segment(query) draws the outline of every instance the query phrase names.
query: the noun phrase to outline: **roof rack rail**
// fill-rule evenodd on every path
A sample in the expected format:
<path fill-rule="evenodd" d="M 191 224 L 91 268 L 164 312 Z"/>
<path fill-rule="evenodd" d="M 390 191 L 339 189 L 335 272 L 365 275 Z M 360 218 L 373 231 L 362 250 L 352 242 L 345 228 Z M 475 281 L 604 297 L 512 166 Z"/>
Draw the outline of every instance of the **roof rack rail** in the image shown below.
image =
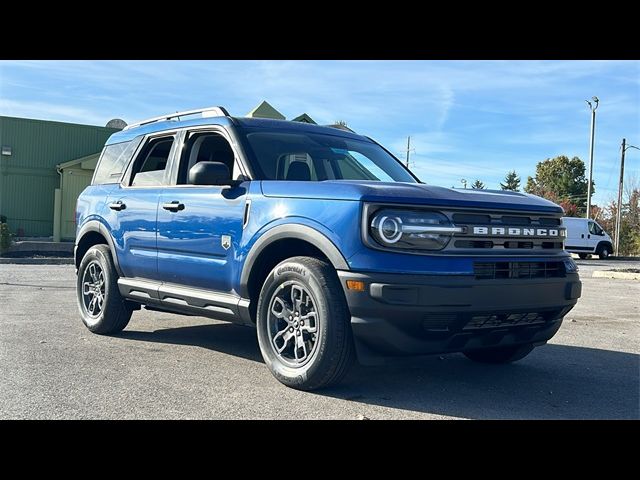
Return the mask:
<path fill-rule="evenodd" d="M 338 129 L 345 131 L 346 131 L 353 133 L 357 133 L 346 125 L 338 124 L 329 124 L 324 126 Z"/>
<path fill-rule="evenodd" d="M 136 127 L 152 123 L 163 121 L 167 121 L 178 117 L 198 114 L 202 114 L 202 118 L 221 116 L 229 116 L 228 112 L 224 107 L 218 106 L 210 107 L 192 110 L 183 111 L 151 118 L 128 125 L 123 129 L 126 130 Z"/>

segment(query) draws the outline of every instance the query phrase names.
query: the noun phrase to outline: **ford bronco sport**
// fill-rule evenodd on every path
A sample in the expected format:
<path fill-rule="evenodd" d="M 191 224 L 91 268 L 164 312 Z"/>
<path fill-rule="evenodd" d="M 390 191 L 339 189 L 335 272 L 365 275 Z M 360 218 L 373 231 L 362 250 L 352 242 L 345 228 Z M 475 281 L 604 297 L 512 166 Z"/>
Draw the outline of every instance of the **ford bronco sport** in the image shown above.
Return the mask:
<path fill-rule="evenodd" d="M 132 125 L 109 137 L 91 183 L 78 199 L 75 258 L 79 312 L 86 327 L 96 334 L 114 334 L 125 328 L 136 308 L 208 317 L 256 327 L 263 360 L 274 376 L 285 385 L 301 389 L 323 388 L 340 380 L 356 357 L 369 365 L 390 356 L 459 352 L 478 362 L 503 363 L 519 360 L 551 338 L 582 293 L 576 265 L 563 248 L 562 208 L 533 195 L 506 191 L 448 189 L 423 184 L 379 143 L 346 129 L 275 120 L 231 117 L 222 107 L 215 107 L 154 118 Z"/>

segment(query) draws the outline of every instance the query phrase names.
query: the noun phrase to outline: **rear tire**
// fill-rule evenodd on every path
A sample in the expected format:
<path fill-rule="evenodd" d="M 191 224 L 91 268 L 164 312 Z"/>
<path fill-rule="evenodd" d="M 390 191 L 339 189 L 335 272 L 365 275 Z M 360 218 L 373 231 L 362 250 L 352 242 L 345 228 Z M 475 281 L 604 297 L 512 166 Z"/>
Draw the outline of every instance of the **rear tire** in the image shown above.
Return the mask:
<path fill-rule="evenodd" d="M 530 344 L 515 345 L 515 346 L 481 349 L 463 352 L 466 357 L 474 361 L 482 363 L 498 364 L 515 362 L 525 357 L 534 349 L 534 345 Z"/>
<path fill-rule="evenodd" d="M 133 310 L 120 294 L 117 283 L 118 275 L 114 265 L 109 247 L 105 245 L 97 245 L 92 247 L 87 251 L 80 264 L 77 277 L 77 301 L 82 321 L 89 330 L 97 334 L 111 334 L 119 332 L 125 328 L 131 317 Z"/>
<path fill-rule="evenodd" d="M 583 253 L 579 253 L 578 255 L 580 259 L 587 259 L 588 255 L 589 254 Z"/>
<path fill-rule="evenodd" d="M 350 315 L 342 288 L 336 273 L 331 265 L 316 258 L 299 256 L 287 259 L 276 266 L 267 277 L 261 291 L 257 307 L 257 330 L 260 349 L 266 365 L 277 380 L 287 386 L 302 390 L 311 390 L 325 387 L 339 382 L 347 372 L 355 357 L 350 321 Z"/>

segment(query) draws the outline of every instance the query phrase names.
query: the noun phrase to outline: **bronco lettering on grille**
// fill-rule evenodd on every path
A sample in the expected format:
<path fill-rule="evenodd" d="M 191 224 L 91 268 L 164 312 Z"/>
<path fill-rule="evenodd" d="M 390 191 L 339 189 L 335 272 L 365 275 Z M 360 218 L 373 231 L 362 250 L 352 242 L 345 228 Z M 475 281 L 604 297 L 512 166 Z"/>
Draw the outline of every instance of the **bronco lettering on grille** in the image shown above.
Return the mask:
<path fill-rule="evenodd" d="M 561 236 L 561 230 L 554 228 L 532 228 L 510 227 L 495 227 L 473 226 L 472 231 L 473 235 L 514 236 L 518 236 L 557 237 Z"/>

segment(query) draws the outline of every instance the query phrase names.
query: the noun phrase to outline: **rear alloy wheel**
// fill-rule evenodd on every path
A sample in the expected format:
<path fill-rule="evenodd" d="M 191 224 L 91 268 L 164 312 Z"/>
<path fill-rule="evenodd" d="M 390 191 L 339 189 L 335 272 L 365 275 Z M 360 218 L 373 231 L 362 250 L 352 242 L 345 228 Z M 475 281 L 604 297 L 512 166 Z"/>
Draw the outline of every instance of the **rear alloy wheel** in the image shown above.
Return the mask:
<path fill-rule="evenodd" d="M 517 361 L 525 357 L 534 349 L 534 345 L 530 344 L 523 344 L 513 346 L 492 348 L 473 350 L 463 352 L 466 357 L 474 361 L 482 363 L 489 363 L 494 364 L 509 363 Z"/>
<path fill-rule="evenodd" d="M 82 320 L 86 327 L 95 334 L 109 334 L 116 333 L 124 329 L 130 320 L 132 313 L 132 308 L 120 294 L 117 284 L 118 275 L 114 265 L 109 247 L 105 245 L 97 245 L 92 247 L 87 251 L 79 265 L 77 277 L 77 301 Z"/>
<path fill-rule="evenodd" d="M 355 357 L 350 322 L 350 316 L 344 295 L 335 271 L 330 264 L 312 257 L 294 257 L 278 264 L 271 272 L 265 281 L 260 294 L 257 309 L 257 326 L 259 346 L 267 367 L 280 382 L 290 387 L 303 390 L 311 390 L 335 384 L 343 378 Z"/>

